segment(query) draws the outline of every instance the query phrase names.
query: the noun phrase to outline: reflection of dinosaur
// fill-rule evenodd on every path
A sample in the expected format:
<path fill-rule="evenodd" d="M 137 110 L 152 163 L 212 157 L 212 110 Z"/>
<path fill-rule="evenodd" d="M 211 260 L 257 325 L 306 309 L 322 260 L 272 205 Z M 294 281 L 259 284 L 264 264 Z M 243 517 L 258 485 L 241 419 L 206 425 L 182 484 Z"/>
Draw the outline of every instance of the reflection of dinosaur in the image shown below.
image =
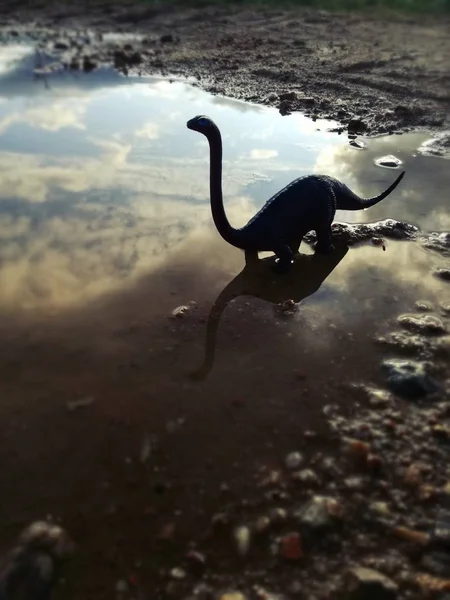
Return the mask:
<path fill-rule="evenodd" d="M 299 254 L 293 263 L 291 271 L 282 278 L 273 278 L 267 265 L 273 265 L 274 256 L 246 264 L 243 270 L 222 290 L 211 309 L 207 322 L 207 326 L 204 363 L 198 370 L 190 374 L 190 379 L 199 380 L 206 378 L 213 366 L 215 355 L 217 333 L 221 317 L 228 304 L 234 299 L 240 296 L 246 295 L 265 300 L 272 303 L 277 304 L 291 298 L 297 303 L 316 292 L 348 252 L 348 246 L 338 240 L 332 252 L 327 254 L 316 253 L 312 255 Z"/>
<path fill-rule="evenodd" d="M 317 236 L 316 250 L 325 253 L 333 251 L 331 226 L 337 209 L 348 210 L 363 210 L 378 203 L 392 192 L 404 176 L 404 171 L 381 195 L 368 199 L 363 199 L 356 195 L 345 185 L 334 178 L 324 175 L 308 175 L 296 179 L 274 195 L 243 228 L 235 229 L 230 224 L 224 210 L 222 191 L 222 139 L 219 129 L 209 117 L 198 116 L 188 121 L 187 127 L 206 136 L 210 149 L 210 198 L 213 219 L 219 233 L 230 244 L 245 251 L 246 262 L 255 260 L 259 251 L 272 251 L 278 257 L 273 266 L 274 271 L 285 272 L 291 268 L 293 256 L 299 249 L 302 239 L 309 231 L 314 230 Z"/>

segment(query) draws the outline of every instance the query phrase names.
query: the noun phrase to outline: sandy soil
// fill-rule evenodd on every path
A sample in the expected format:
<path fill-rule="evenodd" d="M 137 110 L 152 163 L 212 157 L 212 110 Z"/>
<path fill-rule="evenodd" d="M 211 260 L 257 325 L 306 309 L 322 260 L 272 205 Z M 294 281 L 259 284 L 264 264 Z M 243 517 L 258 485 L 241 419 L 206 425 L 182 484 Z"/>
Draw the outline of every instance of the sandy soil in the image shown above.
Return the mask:
<path fill-rule="evenodd" d="M 450 21 L 449 17 L 375 16 L 351 14 L 333 14 L 308 10 L 298 11 L 270 11 L 218 7 L 196 8 L 179 8 L 167 4 L 161 9 L 137 3 L 90 2 L 88 12 L 82 4 L 31 5 L 21 0 L 1 6 L 0 23 L 17 30 L 18 24 L 30 23 L 50 28 L 57 37 L 61 31 L 91 27 L 101 32 L 110 31 L 143 33 L 145 42 L 105 48 L 92 41 L 88 44 L 70 44 L 64 60 L 74 63 L 73 55 L 90 56 L 89 68 L 104 60 L 115 60 L 117 66 L 125 67 L 136 66 L 142 72 L 195 76 L 201 86 L 216 93 L 279 106 L 283 115 L 292 110 L 305 110 L 313 115 L 336 118 L 346 128 L 382 133 L 424 126 L 441 129 L 449 124 L 450 80 L 448 68 L 450 61 Z"/>

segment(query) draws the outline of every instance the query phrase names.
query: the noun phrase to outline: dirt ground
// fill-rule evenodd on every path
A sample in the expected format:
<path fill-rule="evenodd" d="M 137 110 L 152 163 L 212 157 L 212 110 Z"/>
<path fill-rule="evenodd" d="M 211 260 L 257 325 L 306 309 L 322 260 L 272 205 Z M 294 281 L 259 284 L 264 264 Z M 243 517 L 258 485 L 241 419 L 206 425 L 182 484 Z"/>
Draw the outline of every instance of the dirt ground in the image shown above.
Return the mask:
<path fill-rule="evenodd" d="M 83 42 L 60 43 L 66 63 L 79 66 L 74 56 L 90 58 L 86 64 L 88 69 L 105 60 L 114 61 L 119 68 L 137 67 L 141 73 L 160 73 L 194 77 L 202 87 L 215 93 L 278 106 L 283 115 L 295 110 L 303 110 L 315 117 L 328 117 L 338 120 L 344 127 L 373 134 L 391 132 L 424 126 L 439 129 L 448 126 L 450 99 L 450 17 L 437 17 L 352 14 L 337 14 L 308 10 L 267 10 L 217 6 L 202 8 L 177 7 L 166 2 L 160 9 L 139 3 L 89 2 L 89 10 L 82 4 L 32 4 L 20 1 L 1 4 L 0 22 L 16 35 L 18 27 L 28 23 L 50 29 L 46 35 L 60 38 L 70 30 L 92 28 L 98 32 L 117 31 L 144 35 L 143 42 L 106 47 L 92 38 L 87 45 Z"/>
<path fill-rule="evenodd" d="M 76 552 L 56 588 L 54 599 L 108 599 L 293 600 L 420 600 L 425 597 L 443 600 L 449 589 L 449 524 L 440 513 L 450 505 L 450 403 L 448 370 L 450 317 L 447 279 L 434 276 L 438 266 L 447 278 L 450 235 L 442 232 L 426 255 L 413 245 L 350 254 L 345 291 L 312 306 L 299 325 L 290 315 L 272 316 L 274 307 L 241 301 L 228 309 L 220 328 L 220 349 L 213 371 L 203 382 L 193 381 L 187 375 L 203 361 L 206 325 L 210 308 L 232 272 L 238 272 L 241 256 L 232 255 L 223 271 L 203 257 L 213 255 L 219 239 L 193 250 L 193 259 L 183 246 L 164 267 L 123 292 L 75 312 L 38 319 L 0 315 L 0 414 L 3 432 L 0 447 L 0 555 L 13 546 L 20 528 L 38 518 L 60 521 L 76 542 Z M 343 127 L 377 133 L 418 127 L 445 128 L 449 122 L 450 20 L 403 17 L 396 20 L 309 12 L 169 8 L 158 10 L 139 5 L 92 1 L 88 5 L 38 5 L 21 0 L 0 5 L 0 20 L 10 40 L 33 28 L 47 49 L 52 48 L 69 68 L 92 69 L 108 60 L 123 70 L 191 76 L 208 91 L 279 106 L 283 113 L 298 109 L 338 119 Z M 416 373 L 415 384 L 433 387 L 422 404 L 400 401 L 386 389 L 380 365 L 385 358 L 419 358 L 433 376 Z M 112 31 L 142 33 L 143 40 L 108 43 L 95 35 Z M 169 318 L 172 309 L 195 298 L 197 308 L 182 318 Z M 393 267 L 379 271 L 380 256 L 395 257 Z M 434 376 L 443 384 L 435 392 Z M 421 268 L 406 277 L 416 263 Z"/>

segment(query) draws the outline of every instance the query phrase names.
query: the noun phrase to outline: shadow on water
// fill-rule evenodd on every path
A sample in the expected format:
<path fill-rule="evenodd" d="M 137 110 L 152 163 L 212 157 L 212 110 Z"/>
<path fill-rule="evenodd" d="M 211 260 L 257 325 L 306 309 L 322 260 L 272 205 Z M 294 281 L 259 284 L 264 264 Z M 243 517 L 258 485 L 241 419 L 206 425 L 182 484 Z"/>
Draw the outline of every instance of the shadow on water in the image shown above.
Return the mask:
<path fill-rule="evenodd" d="M 348 245 L 338 241 L 335 245 L 335 251 L 327 255 L 316 253 L 311 255 L 301 254 L 296 257 L 292 270 L 283 277 L 275 276 L 271 273 L 270 268 L 274 261 L 273 257 L 264 258 L 256 263 L 248 263 L 244 268 L 221 292 L 217 298 L 209 314 L 206 327 L 205 358 L 201 367 L 189 375 L 192 380 L 202 380 L 206 378 L 213 367 L 217 341 L 217 335 L 221 316 L 229 304 L 236 298 L 240 296 L 251 296 L 275 304 L 281 303 L 288 299 L 293 301 L 297 304 L 307 297 L 317 292 L 327 278 L 343 259 L 349 250 Z"/>

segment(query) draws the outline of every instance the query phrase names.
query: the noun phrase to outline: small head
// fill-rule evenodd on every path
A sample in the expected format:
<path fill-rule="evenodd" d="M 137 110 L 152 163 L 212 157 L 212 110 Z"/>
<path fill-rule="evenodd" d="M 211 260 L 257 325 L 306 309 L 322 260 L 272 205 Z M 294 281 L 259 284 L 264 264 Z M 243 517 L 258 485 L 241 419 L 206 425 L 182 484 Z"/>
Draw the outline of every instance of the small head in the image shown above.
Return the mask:
<path fill-rule="evenodd" d="M 196 131 L 200 132 L 206 136 L 217 128 L 214 123 L 209 117 L 203 115 L 199 115 L 187 121 L 187 128 Z"/>

